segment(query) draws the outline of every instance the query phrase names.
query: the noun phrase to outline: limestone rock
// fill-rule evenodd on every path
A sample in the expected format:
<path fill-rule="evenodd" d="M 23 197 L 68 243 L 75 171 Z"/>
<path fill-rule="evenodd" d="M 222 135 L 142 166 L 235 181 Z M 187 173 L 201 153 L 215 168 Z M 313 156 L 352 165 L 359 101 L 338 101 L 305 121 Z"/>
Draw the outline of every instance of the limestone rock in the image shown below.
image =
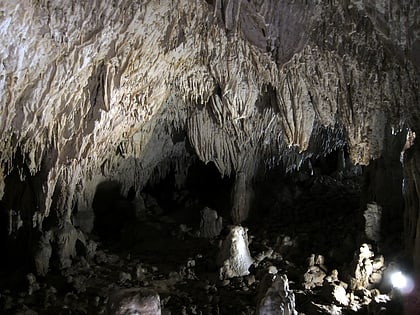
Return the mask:
<path fill-rule="evenodd" d="M 311 266 L 304 275 L 304 285 L 305 289 L 312 289 L 318 286 L 322 286 L 324 279 L 326 275 L 325 271 L 323 270 L 318 266 Z"/>
<path fill-rule="evenodd" d="M 49 269 L 50 257 L 51 259 L 52 251 L 51 243 L 53 236 L 53 232 L 51 231 L 46 231 L 42 235 L 38 244 L 38 248 L 34 256 L 35 265 L 36 271 L 38 276 L 45 276 L 47 273 Z"/>
<path fill-rule="evenodd" d="M 160 297 L 157 293 L 149 289 L 139 288 L 134 288 L 130 289 L 123 289 L 116 292 L 110 296 L 108 303 L 108 315 L 128 315 L 132 314 L 153 315 L 160 315 L 161 313 Z"/>
<path fill-rule="evenodd" d="M 220 233 L 223 227 L 223 221 L 222 217 L 219 217 L 216 211 L 207 207 L 205 207 L 201 212 L 201 218 L 200 225 L 199 236 L 203 238 L 212 238 L 217 237 Z"/>
<path fill-rule="evenodd" d="M 308 313 L 306 314 L 323 315 L 342 315 L 343 313 L 342 307 L 333 304 L 331 305 L 326 305 L 318 304 L 314 302 L 311 302 L 308 307 Z"/>
<path fill-rule="evenodd" d="M 62 228 L 61 228 L 56 232 L 56 236 L 55 238 L 57 243 L 60 262 L 60 268 L 66 268 L 70 267 L 72 262 L 71 259 L 75 257 L 77 253 L 76 252 L 76 241 L 80 240 L 85 244 L 85 239 L 82 233 L 75 228 L 71 223 L 65 222 Z"/>
<path fill-rule="evenodd" d="M 259 289 L 257 306 L 256 315 L 296 315 L 297 313 L 295 309 L 295 297 L 293 292 L 289 288 L 288 280 L 286 275 L 277 275 L 267 274 L 264 278 Z"/>
<path fill-rule="evenodd" d="M 137 191 L 146 185 L 164 178 L 171 170 L 182 178 L 192 161 L 189 152 L 194 151 L 201 161 L 214 163 L 220 174 L 234 176 L 232 218 L 236 224 L 247 218 L 253 195 L 252 183 L 258 166 L 273 168 L 282 164 L 286 170 L 298 168 L 305 160 L 347 147 L 353 163 L 364 164 L 382 155 L 386 145 L 384 138 L 385 123 L 398 128 L 407 122 L 415 130 L 419 130 L 418 23 L 419 7 L 414 0 L 402 0 L 396 5 L 372 1 L 304 1 L 253 0 L 249 1 L 214 1 L 141 1 L 121 0 L 117 2 L 69 0 L 41 1 L 8 0 L 0 2 L 0 60 L 0 196 L 11 201 L 6 210 L 11 218 L 10 238 L 15 237 L 20 229 L 42 228 L 44 220 L 50 216 L 57 219 L 61 226 L 71 221 L 73 209 L 78 208 L 77 226 L 88 232 L 93 228 L 91 207 L 96 188 L 104 179 L 120 182 L 124 196 L 134 184 Z M 22 213 L 14 182 L 27 187 L 36 198 L 33 214 Z M 58 242 L 62 267 L 68 266 L 73 253 L 73 235 L 65 232 Z M 415 201 L 419 194 L 416 180 L 408 180 L 407 187 L 413 197 L 407 199 L 412 220 L 420 220 Z M 415 224 L 408 225 L 407 241 L 419 254 L 420 241 Z M 414 161 L 407 174 L 419 175 Z M 185 139 L 177 141 L 176 134 L 185 134 Z M 154 213 L 161 214 L 160 207 L 151 207 Z"/>
<path fill-rule="evenodd" d="M 273 257 L 274 254 L 275 256 L 274 250 L 271 248 L 269 248 L 264 251 L 260 252 L 254 259 L 254 265 L 257 266 L 263 261 L 267 258 L 269 258 Z"/>
<path fill-rule="evenodd" d="M 39 284 L 36 279 L 35 275 L 32 274 L 32 273 L 28 273 L 26 277 L 28 281 L 28 294 L 31 295 L 35 292 L 39 290 L 40 288 Z"/>
<path fill-rule="evenodd" d="M 308 264 L 308 268 L 304 276 L 304 281 L 303 286 L 304 284 L 305 289 L 312 289 L 318 286 L 322 286 L 324 282 L 324 278 L 326 277 L 327 268 L 325 266 L 325 261 L 324 256 L 320 255 L 311 254 L 311 255 L 307 260 Z"/>
<path fill-rule="evenodd" d="M 124 272 L 120 272 L 119 275 L 119 283 L 123 285 L 124 284 L 131 281 L 132 279 L 132 278 L 131 274 Z"/>
<path fill-rule="evenodd" d="M 225 240 L 224 240 L 216 262 L 220 267 L 220 278 L 225 279 L 247 275 L 249 274 L 248 268 L 252 265 L 253 261 L 249 251 L 248 244 L 247 228 L 240 226 L 232 226 L 228 235 Z"/>
<path fill-rule="evenodd" d="M 374 253 L 371 249 L 371 245 L 364 243 L 360 248 L 358 252 L 355 256 L 353 264 L 354 268 L 353 274 L 350 280 L 350 289 L 355 290 L 371 289 L 377 287 L 382 281 L 382 275 L 384 272 L 384 259 L 382 255 L 375 257 Z"/>
<path fill-rule="evenodd" d="M 31 309 L 26 306 L 23 306 L 22 309 L 16 312 L 16 315 L 38 315 L 39 313 Z"/>
<path fill-rule="evenodd" d="M 365 233 L 368 239 L 369 239 L 376 242 L 380 241 L 381 231 L 381 225 L 382 207 L 375 203 L 368 203 L 367 208 L 364 213 L 365 223 Z"/>
<path fill-rule="evenodd" d="M 339 306 L 345 306 L 349 305 L 349 299 L 347 296 L 346 290 L 341 286 L 334 284 L 324 284 L 321 290 L 321 294 L 326 300 L 329 303 L 335 304 Z"/>

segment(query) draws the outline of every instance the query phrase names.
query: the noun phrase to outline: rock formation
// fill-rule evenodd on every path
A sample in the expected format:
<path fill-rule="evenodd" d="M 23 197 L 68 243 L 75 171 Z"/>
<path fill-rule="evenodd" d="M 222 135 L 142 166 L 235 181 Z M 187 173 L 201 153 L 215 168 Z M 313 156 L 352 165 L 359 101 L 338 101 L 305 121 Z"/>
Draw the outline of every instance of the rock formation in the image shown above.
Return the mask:
<path fill-rule="evenodd" d="M 252 264 L 253 260 L 250 254 L 248 246 L 248 240 L 247 229 L 241 226 L 232 226 L 229 234 L 223 242 L 223 243 L 217 258 L 217 263 L 220 267 L 220 279 L 226 279 L 248 275 L 249 273 L 249 268 Z"/>
<path fill-rule="evenodd" d="M 369 203 L 368 205 L 367 203 L 367 208 L 364 213 L 365 223 L 365 231 L 366 237 L 370 240 L 377 242 L 380 240 L 381 236 L 380 231 L 381 233 L 381 220 L 382 208 L 378 205 L 375 203 Z"/>
<path fill-rule="evenodd" d="M 51 241 L 52 239 L 52 231 L 47 231 L 41 236 L 36 253 L 35 252 L 34 258 L 36 270 L 38 275 L 42 276 L 46 275 L 49 269 L 50 257 L 51 259 L 52 251 Z"/>
<path fill-rule="evenodd" d="M 134 288 L 135 289 L 125 289 L 114 293 L 110 298 L 108 304 L 108 314 L 117 315 L 142 314 L 147 315 L 161 315 L 161 308 L 159 295 L 151 290 Z"/>
<path fill-rule="evenodd" d="M 288 280 L 286 275 L 277 275 L 267 274 L 265 278 L 263 279 L 259 293 L 260 297 L 258 302 L 256 314 L 259 315 L 296 315 L 297 313 L 295 309 L 295 298 L 293 292 L 289 289 L 289 285 Z"/>
<path fill-rule="evenodd" d="M 207 207 L 205 207 L 201 212 L 201 220 L 200 225 L 199 236 L 205 238 L 212 238 L 217 237 L 220 233 L 223 227 L 223 221 L 222 217 L 219 217 L 216 211 Z"/>
<path fill-rule="evenodd" d="M 309 1 L 263 0 L 239 1 L 230 0 L 162 1 L 2 0 L 0 6 L 0 179 L 1 249 L 7 250 L 10 261 L 33 260 L 33 248 L 44 241 L 46 248 L 40 255 L 49 256 L 48 242 L 43 239 L 45 231 L 54 230 L 55 237 L 52 256 L 58 257 L 61 267 L 67 268 L 76 254 L 76 242 L 86 242 L 80 231 L 91 232 L 95 215 L 92 204 L 99 185 L 104 182 L 117 181 L 123 198 L 131 190 L 137 199 L 145 186 L 174 173 L 177 185 L 182 185 L 193 159 L 214 164 L 221 175 L 234 178 L 230 206 L 230 220 L 235 224 L 245 222 L 251 215 L 255 201 L 255 181 L 264 171 L 280 167 L 286 171 L 300 169 L 308 159 L 317 160 L 336 150 L 346 151 L 354 164 L 366 165 L 384 157 L 383 165 L 389 166 L 388 148 L 393 140 L 398 140 L 420 129 L 419 47 L 419 6 L 416 0 L 357 1 L 353 0 Z M 405 224 L 404 239 L 406 248 L 420 270 L 420 228 L 419 191 L 420 148 L 411 142 L 410 146 L 401 145 L 403 169 L 395 187 L 400 187 L 404 176 Z M 41 262 L 37 271 L 44 275 L 49 265 Z M 381 203 L 384 218 L 389 208 Z M 379 166 L 373 169 L 376 175 L 382 171 Z"/>

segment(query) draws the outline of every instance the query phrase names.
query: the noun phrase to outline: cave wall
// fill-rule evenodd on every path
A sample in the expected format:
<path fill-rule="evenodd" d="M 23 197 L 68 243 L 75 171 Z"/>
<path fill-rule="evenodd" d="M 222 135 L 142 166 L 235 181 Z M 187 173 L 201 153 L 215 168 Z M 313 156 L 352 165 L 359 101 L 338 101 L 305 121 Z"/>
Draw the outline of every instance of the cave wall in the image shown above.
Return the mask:
<path fill-rule="evenodd" d="M 117 180 L 125 194 L 134 184 L 137 194 L 149 180 L 165 176 L 169 169 L 176 169 L 181 179 L 190 159 L 187 142 L 202 161 L 214 163 L 222 175 L 233 175 L 238 179 L 233 190 L 232 218 L 241 223 L 247 216 L 250 201 L 240 197 L 252 192 L 252 179 L 262 164 L 271 167 L 281 164 L 287 169 L 297 168 L 307 158 L 321 156 L 346 145 L 354 163 L 363 164 L 380 157 L 386 145 L 385 126 L 400 128 L 406 123 L 416 130 L 420 125 L 418 66 L 419 28 L 419 8 L 415 0 L 389 1 L 279 1 L 274 0 L 126 1 L 37 0 L 29 1 L 3 0 L 0 4 L 0 107 L 0 197 L 10 198 L 14 191 L 7 189 L 8 177 L 27 169 L 29 175 L 20 177 L 22 181 L 33 178 L 28 184 L 34 196 L 34 209 L 24 226 L 40 230 L 43 222 L 53 211 L 61 223 L 73 223 L 92 212 L 91 205 L 97 185 L 104 180 Z M 77 206 L 78 219 L 72 216 Z M 180 133 L 186 136 L 181 139 L 174 136 Z"/>

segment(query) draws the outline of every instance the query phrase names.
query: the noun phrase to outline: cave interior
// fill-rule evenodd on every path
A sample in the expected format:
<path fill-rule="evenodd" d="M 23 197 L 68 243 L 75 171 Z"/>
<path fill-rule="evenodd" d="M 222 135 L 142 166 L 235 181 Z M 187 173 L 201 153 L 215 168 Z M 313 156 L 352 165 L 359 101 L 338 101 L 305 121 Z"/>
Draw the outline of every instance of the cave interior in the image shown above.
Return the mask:
<path fill-rule="evenodd" d="M 253 0 L 143 1 L 2 1 L 0 5 L 1 64 L 0 84 L 0 314 L 48 314 L 256 314 L 277 315 L 318 314 L 420 314 L 420 147 L 415 141 L 420 125 L 419 53 L 420 43 L 420 6 L 417 0 L 381 1 L 366 0 L 300 1 Z"/>

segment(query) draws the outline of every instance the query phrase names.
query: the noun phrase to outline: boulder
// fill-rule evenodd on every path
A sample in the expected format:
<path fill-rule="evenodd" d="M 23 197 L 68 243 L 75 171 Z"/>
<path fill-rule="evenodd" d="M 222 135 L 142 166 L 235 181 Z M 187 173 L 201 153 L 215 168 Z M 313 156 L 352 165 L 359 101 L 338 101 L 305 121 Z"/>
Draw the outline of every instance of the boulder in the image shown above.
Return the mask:
<path fill-rule="evenodd" d="M 342 286 L 330 283 L 331 284 L 324 284 L 321 290 L 321 294 L 329 304 L 334 304 L 340 306 L 348 306 L 349 304 L 349 299 L 346 293 L 346 291 Z"/>
<path fill-rule="evenodd" d="M 307 271 L 304 275 L 304 285 L 305 289 L 312 289 L 318 286 L 322 286 L 325 276 L 326 278 L 326 273 L 318 266 L 314 265 L 316 266 L 309 267 Z"/>
<path fill-rule="evenodd" d="M 108 302 L 108 315 L 129 315 L 133 314 L 152 315 L 161 315 L 161 309 L 160 298 L 158 294 L 152 290 L 143 288 L 131 288 L 129 289 L 125 289 L 119 290 L 112 294 Z"/>
<path fill-rule="evenodd" d="M 286 275 L 279 275 L 267 274 L 264 278 L 262 282 L 259 290 L 257 307 L 256 312 L 257 315 L 296 315 L 297 313 L 295 309 L 295 297 L 293 292 L 289 288 L 288 280 Z"/>

